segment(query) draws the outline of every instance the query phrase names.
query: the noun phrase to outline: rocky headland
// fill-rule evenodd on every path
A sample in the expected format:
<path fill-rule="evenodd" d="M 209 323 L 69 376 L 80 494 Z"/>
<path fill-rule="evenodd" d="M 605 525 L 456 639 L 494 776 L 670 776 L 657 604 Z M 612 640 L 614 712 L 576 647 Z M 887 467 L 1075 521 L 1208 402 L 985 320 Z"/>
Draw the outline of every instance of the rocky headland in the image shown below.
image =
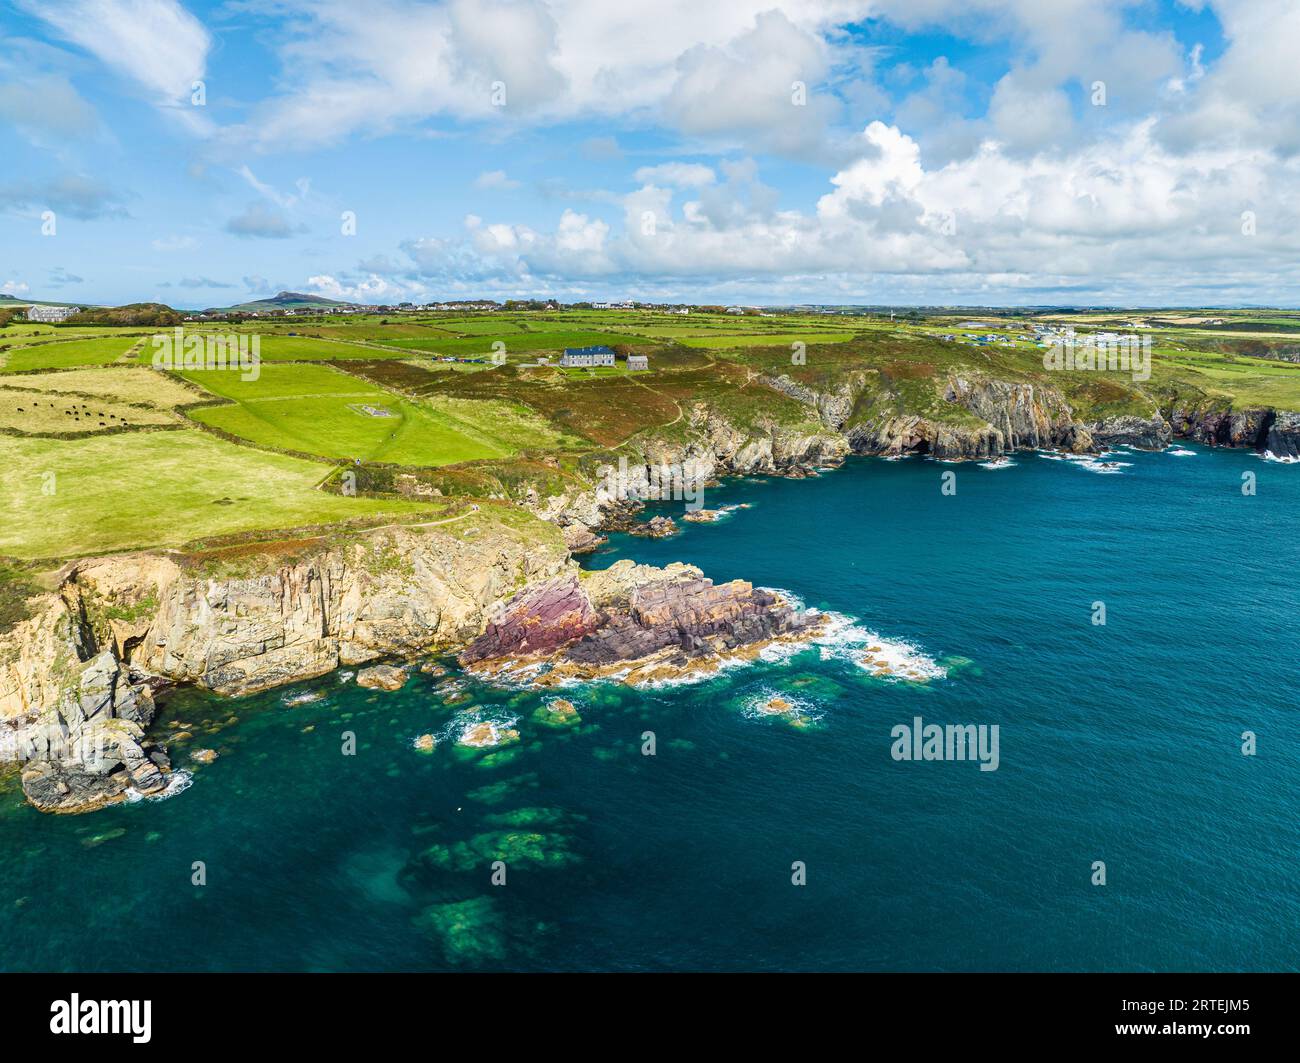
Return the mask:
<path fill-rule="evenodd" d="M 684 476 L 684 486 L 695 491 L 727 475 L 804 476 L 841 463 L 849 454 L 988 460 L 1019 449 L 1043 448 L 1090 454 L 1117 445 L 1157 449 L 1177 438 L 1300 459 L 1300 414 L 1269 409 L 1228 411 L 1198 400 L 1098 416 L 1080 416 L 1056 387 L 962 373 L 935 382 L 935 393 L 919 404 L 853 374 L 820 390 L 779 373 L 760 377 L 756 385 L 784 398 L 783 417 L 758 413 L 742 423 L 705 401 L 687 405 L 670 438 L 653 431 L 631 443 L 616 493 L 608 490 L 608 464 L 546 490 L 526 484 L 514 502 L 533 515 L 524 522 L 486 522 L 472 532 L 410 527 L 322 538 L 288 554 L 252 550 L 235 558 L 155 552 L 75 561 L 57 573 L 53 589 L 29 599 L 26 618 L 0 631 L 0 760 L 18 761 L 27 798 L 45 811 L 74 812 L 166 790 L 172 768 L 164 747 L 151 731 L 158 695 L 174 684 L 192 684 L 224 696 L 239 696 L 318 676 L 340 667 L 384 666 L 437 653 L 458 654 L 464 668 L 547 685 L 596 678 L 652 683 L 706 672 L 777 642 L 811 637 L 816 625 L 778 594 L 739 581 L 718 586 L 686 564 L 655 568 L 622 562 L 603 571 L 581 573 L 571 553 L 597 548 L 606 530 L 631 530 L 671 467 Z M 365 679 L 388 689 L 406 675 L 381 669 Z M 646 525 L 654 534 L 675 531 L 666 518 Z"/>
<path fill-rule="evenodd" d="M 461 536 L 433 528 L 398 528 L 321 543 L 297 557 L 241 555 L 238 565 L 225 567 L 162 552 L 83 560 L 64 567 L 56 589 L 28 600 L 29 616 L 0 633 L 0 758 L 20 762 L 22 789 L 34 806 L 49 812 L 78 812 L 166 790 L 172 767 L 161 739 L 151 732 L 158 697 L 175 684 L 191 684 L 220 695 L 239 696 L 319 676 L 342 666 L 364 666 L 356 682 L 384 690 L 397 689 L 409 673 L 387 662 L 459 651 L 463 664 L 488 670 L 509 663 L 546 661 L 555 676 L 613 674 L 621 667 L 662 672 L 779 638 L 796 637 L 805 622 L 780 597 L 739 582 L 717 586 L 688 565 L 657 568 L 621 563 L 602 573 L 581 573 L 552 525 L 549 534 L 495 525 Z"/>
<path fill-rule="evenodd" d="M 632 683 L 654 683 L 714 671 L 727 660 L 754 655 L 772 643 L 810 638 L 820 630 L 817 621 L 774 592 L 756 588 L 741 579 L 720 585 L 704 577 L 697 567 L 677 563 L 659 569 L 623 560 L 602 571 L 583 573 L 581 578 L 562 577 L 516 595 L 459 656 L 462 666 L 496 677 L 524 678 L 541 686 L 613 678 Z"/>

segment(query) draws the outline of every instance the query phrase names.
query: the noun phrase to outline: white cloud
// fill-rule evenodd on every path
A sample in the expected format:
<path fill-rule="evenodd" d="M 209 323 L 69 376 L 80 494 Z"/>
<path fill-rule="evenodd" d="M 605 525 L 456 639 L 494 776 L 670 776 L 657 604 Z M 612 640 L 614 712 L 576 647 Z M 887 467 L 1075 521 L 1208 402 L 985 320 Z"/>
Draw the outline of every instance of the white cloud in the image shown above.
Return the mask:
<path fill-rule="evenodd" d="M 671 162 L 653 166 L 641 167 L 634 173 L 635 180 L 641 184 L 665 185 L 685 188 L 698 187 L 714 183 L 716 179 L 716 174 L 712 167 L 700 164 Z"/>
<path fill-rule="evenodd" d="M 803 283 L 825 292 L 856 287 L 859 302 L 886 285 L 924 291 L 980 291 L 992 284 L 1002 302 L 1017 289 L 1064 292 L 1105 288 L 1117 302 L 1125 291 L 1176 291 L 1218 285 L 1226 292 L 1265 273 L 1286 286 L 1300 281 L 1290 236 L 1300 224 L 1300 164 L 1285 164 L 1263 151 L 1207 149 L 1178 156 L 1158 146 L 1149 120 L 1103 142 L 1084 143 L 1071 153 L 1015 154 L 990 138 L 972 157 L 927 170 L 916 142 L 896 128 L 873 122 L 859 140 L 860 159 L 836 173 L 813 213 L 775 209 L 749 165 L 734 165 L 725 182 L 696 190 L 696 197 L 675 204 L 673 189 L 647 184 L 625 198 L 621 231 L 598 219 L 566 210 L 551 233 L 522 225 L 474 220 L 467 227 L 478 275 L 577 284 L 594 279 L 633 278 L 650 285 L 774 283 L 785 290 Z M 1270 189 L 1275 193 L 1259 211 L 1258 236 L 1242 235 L 1240 214 Z M 452 252 L 444 245 L 437 254 L 444 264 Z"/>
<path fill-rule="evenodd" d="M 9 280 L 0 285 L 0 293 L 17 296 L 25 295 L 31 290 L 27 283 L 13 280 Z"/>
<path fill-rule="evenodd" d="M 156 251 L 166 253 L 191 250 L 198 246 L 198 242 L 193 236 L 169 234 L 168 236 L 151 240 L 151 248 Z"/>
<path fill-rule="evenodd" d="M 778 10 L 759 14 L 753 29 L 736 37 L 727 47 L 696 45 L 676 60 L 677 76 L 663 107 L 670 122 L 688 134 L 711 136 L 749 136 L 767 149 L 789 153 L 820 153 L 833 108 L 828 98 L 813 91 L 830 69 L 829 50 L 820 38 L 796 26 Z"/>
<path fill-rule="evenodd" d="M 98 129 L 99 121 L 94 108 L 80 96 L 66 78 L 50 75 L 24 76 L 20 80 L 0 85 L 0 121 L 6 121 L 18 127 L 31 139 L 45 139 L 51 136 L 66 140 L 93 135 Z"/>
<path fill-rule="evenodd" d="M 1202 68 L 1199 52 L 1189 58 L 1185 77 L 1176 82 L 1175 111 L 1160 123 L 1161 140 L 1174 149 L 1187 150 L 1203 144 L 1269 146 L 1287 155 L 1300 154 L 1300 94 L 1296 87 L 1296 57 L 1300 52 L 1300 6 L 1290 0 L 1210 0 L 1223 28 L 1227 48 L 1211 68 Z"/>
<path fill-rule="evenodd" d="M 341 279 L 333 275 L 323 274 L 310 277 L 305 285 L 308 291 L 327 298 L 369 304 L 407 301 L 412 297 L 421 295 L 425 290 L 422 285 L 415 284 L 407 285 L 372 274 L 355 280 Z"/>
<path fill-rule="evenodd" d="M 474 182 L 474 187 L 483 190 L 513 190 L 521 187 L 521 182 L 509 178 L 504 169 L 481 172 Z"/>
<path fill-rule="evenodd" d="M 273 186 L 259 180 L 246 164 L 241 164 L 236 171 L 252 188 L 269 201 L 284 209 L 290 209 L 309 196 L 311 183 L 309 178 L 301 177 L 295 180 L 295 193 L 281 193 Z"/>
<path fill-rule="evenodd" d="M 138 84 L 153 102 L 171 108 L 188 122 L 198 122 L 189 102 L 194 81 L 203 79 L 212 39 L 203 24 L 175 0 L 17 0 L 20 6 L 55 29 L 61 36 L 87 51 L 123 77 Z"/>
<path fill-rule="evenodd" d="M 225 228 L 227 232 L 243 238 L 286 239 L 297 233 L 305 231 L 303 226 L 293 224 L 278 207 L 259 202 L 252 202 L 239 214 L 227 221 Z"/>
<path fill-rule="evenodd" d="M 1004 148 L 1017 153 L 1032 154 L 1058 144 L 1068 143 L 1073 138 L 1075 124 L 1069 100 L 1063 91 L 1050 85 L 1041 83 L 1041 79 L 1020 71 L 1012 71 L 999 80 L 994 90 L 988 114 L 992 134 Z"/>
<path fill-rule="evenodd" d="M 870 0 L 669 0 L 612 4 L 598 0 L 458 0 L 437 7 L 406 0 L 375 0 L 359 8 L 346 0 L 284 0 L 273 9 L 286 18 L 278 27 L 282 93 L 256 107 L 245 125 L 227 131 L 227 139 L 271 150 L 335 143 L 356 132 L 374 135 L 440 118 L 514 125 L 618 114 L 668 120 L 692 135 L 729 136 L 783 150 L 813 150 L 833 106 L 815 92 L 816 82 L 828 73 L 838 51 L 822 34 L 869 11 Z M 806 80 L 810 94 L 807 108 L 790 106 L 792 81 Z M 618 148 L 607 140 L 591 146 L 605 157 Z M 494 82 L 504 83 L 504 107 L 492 98 Z"/>

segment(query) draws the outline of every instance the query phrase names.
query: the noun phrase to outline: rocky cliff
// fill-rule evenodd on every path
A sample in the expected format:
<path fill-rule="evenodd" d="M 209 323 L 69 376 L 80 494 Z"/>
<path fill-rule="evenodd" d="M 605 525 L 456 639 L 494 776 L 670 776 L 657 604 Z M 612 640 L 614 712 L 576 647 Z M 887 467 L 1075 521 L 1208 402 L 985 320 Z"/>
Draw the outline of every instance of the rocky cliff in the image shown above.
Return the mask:
<path fill-rule="evenodd" d="M 561 526 L 567 546 L 578 551 L 598 542 L 598 531 L 624 527 L 645 501 L 672 500 L 692 502 L 709 483 L 724 475 L 807 475 L 813 470 L 839 465 L 850 451 L 849 441 L 838 432 L 809 421 L 796 424 L 760 418 L 756 427 L 743 428 L 709 404 L 697 403 L 686 412 L 686 431 L 670 439 L 651 433 L 626 447 L 626 455 L 597 467 L 589 483 L 524 502 L 537 516 Z"/>
<path fill-rule="evenodd" d="M 855 374 L 833 391 L 821 392 L 797 383 L 784 375 L 764 378 L 764 383 L 812 408 L 826 427 L 842 433 L 853 453 L 886 456 L 924 454 L 944 460 L 980 460 L 1021 449 L 1057 449 L 1080 453 L 1093 452 L 1120 445 L 1159 450 L 1179 438 L 1214 446 L 1247 447 L 1288 458 L 1300 454 L 1300 414 L 1269 409 L 1227 410 L 1177 403 L 1162 411 L 1154 400 L 1135 392 L 1128 396 L 1131 404 L 1148 406 L 1147 411 L 1089 418 L 1079 415 L 1060 389 L 1042 384 L 995 379 L 972 373 L 951 373 L 937 389 L 933 401 L 911 401 L 885 388 L 884 396 L 868 393 L 866 378 Z"/>
<path fill-rule="evenodd" d="M 79 812 L 162 790 L 168 783 L 168 756 L 148 739 L 158 689 L 189 683 L 229 697 L 259 691 L 377 659 L 459 650 L 464 664 L 514 662 L 557 653 L 568 674 L 592 674 L 625 662 L 641 668 L 702 659 L 799 632 L 805 623 L 787 602 L 739 581 L 717 587 L 696 569 L 676 564 L 664 569 L 622 563 L 603 573 L 581 574 L 554 530 L 534 522 L 522 530 L 481 522 L 465 528 L 396 528 L 310 544 L 292 557 L 251 553 L 203 558 L 155 553 L 89 560 L 68 565 L 57 590 L 29 601 L 30 616 L 0 635 L 0 758 L 22 761 L 22 787 L 33 804 L 46 811 Z"/>
<path fill-rule="evenodd" d="M 197 568 L 186 559 L 161 553 L 97 559 L 69 565 L 58 590 L 29 603 L 31 616 L 0 636 L 0 755 L 26 761 L 21 782 L 37 807 L 55 811 L 77 811 L 124 799 L 130 790 L 151 793 L 165 784 L 166 756 L 146 743 L 145 730 L 153 717 L 154 689 L 170 683 L 190 683 L 224 695 L 245 694 L 320 675 L 339 666 L 381 658 L 458 648 L 481 633 L 490 608 L 534 581 L 545 581 L 576 568 L 558 538 L 479 525 L 462 534 L 440 529 L 397 528 L 316 545 L 297 558 L 241 557 L 237 566 L 219 561 Z"/>

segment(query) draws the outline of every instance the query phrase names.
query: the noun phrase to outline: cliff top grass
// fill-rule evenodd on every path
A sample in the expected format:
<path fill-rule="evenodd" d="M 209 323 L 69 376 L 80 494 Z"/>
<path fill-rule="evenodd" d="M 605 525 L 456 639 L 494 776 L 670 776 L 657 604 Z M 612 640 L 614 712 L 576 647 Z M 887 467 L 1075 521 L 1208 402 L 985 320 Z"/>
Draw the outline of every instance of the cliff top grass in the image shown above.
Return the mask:
<path fill-rule="evenodd" d="M 563 449 L 570 442 L 532 410 L 504 399 L 468 400 L 432 393 L 409 400 L 365 379 L 322 364 L 269 364 L 263 364 L 255 378 L 228 370 L 186 371 L 181 376 L 230 403 L 190 411 L 193 420 L 265 447 L 335 459 L 389 463 L 420 467 L 511 456 L 525 448 Z"/>
<path fill-rule="evenodd" d="M 13 472 L 0 480 L 0 509 L 8 517 L 0 526 L 0 553 L 22 558 L 56 559 L 161 546 L 176 546 L 199 538 L 254 529 L 289 528 L 311 523 L 330 523 L 361 516 L 391 515 L 396 520 L 429 507 L 406 501 L 346 497 L 315 489 L 329 469 L 316 463 L 242 447 L 193 429 L 179 431 L 130 433 L 73 440 L 28 439 L 0 436 L 0 461 Z"/>
<path fill-rule="evenodd" d="M 687 441 L 698 408 L 714 410 L 740 431 L 824 431 L 812 407 L 768 387 L 762 378 L 781 375 L 824 395 L 851 385 L 859 397 L 848 422 L 910 414 L 961 427 L 976 427 L 980 419 L 943 396 L 952 375 L 1018 382 L 1059 390 L 1082 420 L 1125 414 L 1144 416 L 1170 406 L 1300 409 L 1300 356 L 1300 314 L 1277 311 L 1163 311 L 1077 314 L 977 311 L 899 317 L 778 311 L 766 315 L 575 310 L 558 312 L 436 313 L 311 317 L 186 324 L 187 331 L 257 334 L 264 361 L 257 381 L 241 381 L 237 373 L 166 374 L 140 365 L 151 360 L 150 329 L 11 325 L 0 329 L 0 453 L 10 470 L 0 495 L 8 520 L 0 530 L 0 554 L 49 559 L 195 542 L 253 553 L 295 536 L 283 530 L 340 526 L 445 513 L 446 498 L 476 499 L 483 508 L 446 529 L 460 538 L 508 532 L 550 542 L 559 532 L 511 504 L 588 483 L 596 465 L 659 441 Z M 1149 321 L 1156 354 L 1150 381 L 1135 381 L 1131 373 L 1048 372 L 1030 325 L 1034 322 L 1127 332 L 1135 316 Z M 553 364 L 565 347 L 599 342 L 648 355 L 651 370 L 564 370 Z M 319 488 L 343 463 L 356 474 L 361 498 Z M 2 432 L 57 431 L 60 418 L 90 438 L 19 438 Z M 1015 336 L 1013 347 L 943 340 L 982 331 Z M 498 340 L 506 349 L 505 365 L 437 360 L 487 357 Z M 179 416 L 207 426 L 157 432 Z M 55 405 L 33 418 L 27 396 Z M 65 411 L 96 414 L 87 425 Z"/>

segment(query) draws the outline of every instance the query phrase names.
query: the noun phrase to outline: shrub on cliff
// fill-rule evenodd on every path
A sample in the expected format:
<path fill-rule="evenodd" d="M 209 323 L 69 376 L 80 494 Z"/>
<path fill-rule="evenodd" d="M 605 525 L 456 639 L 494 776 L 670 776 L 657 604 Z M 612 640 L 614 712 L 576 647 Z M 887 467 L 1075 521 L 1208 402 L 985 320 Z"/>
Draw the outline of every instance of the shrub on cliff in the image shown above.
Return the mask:
<path fill-rule="evenodd" d="M 40 589 L 30 578 L 28 573 L 22 569 L 0 560 L 0 634 L 8 632 L 19 623 L 29 618 L 31 613 L 27 605 L 27 599 L 39 593 Z"/>

